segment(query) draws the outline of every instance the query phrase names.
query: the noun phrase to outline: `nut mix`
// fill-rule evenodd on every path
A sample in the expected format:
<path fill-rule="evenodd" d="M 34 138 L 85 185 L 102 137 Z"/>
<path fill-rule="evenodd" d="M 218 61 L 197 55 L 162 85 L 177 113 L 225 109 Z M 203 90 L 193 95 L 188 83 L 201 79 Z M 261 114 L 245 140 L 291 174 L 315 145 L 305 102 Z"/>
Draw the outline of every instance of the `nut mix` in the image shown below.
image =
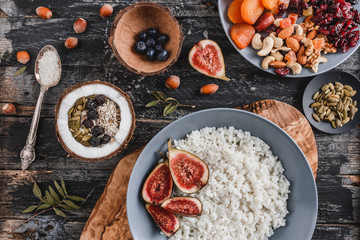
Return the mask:
<path fill-rule="evenodd" d="M 356 95 L 356 91 L 352 87 L 348 85 L 344 85 L 339 82 L 333 83 L 329 83 L 322 86 L 320 90 L 313 95 L 314 102 L 309 106 L 316 112 L 311 116 L 318 122 L 322 121 L 326 121 L 330 123 L 333 128 L 337 128 L 341 127 L 348 122 L 353 119 L 355 115 L 358 110 L 356 101 L 351 98 Z"/>
<path fill-rule="evenodd" d="M 101 94 L 99 95 L 93 95 L 86 97 L 82 97 L 76 101 L 74 106 L 69 110 L 68 114 L 69 118 L 68 122 L 70 131 L 75 139 L 84 146 L 89 147 L 97 147 L 115 140 L 114 138 L 120 125 L 120 110 L 117 104 L 108 98 Z"/>

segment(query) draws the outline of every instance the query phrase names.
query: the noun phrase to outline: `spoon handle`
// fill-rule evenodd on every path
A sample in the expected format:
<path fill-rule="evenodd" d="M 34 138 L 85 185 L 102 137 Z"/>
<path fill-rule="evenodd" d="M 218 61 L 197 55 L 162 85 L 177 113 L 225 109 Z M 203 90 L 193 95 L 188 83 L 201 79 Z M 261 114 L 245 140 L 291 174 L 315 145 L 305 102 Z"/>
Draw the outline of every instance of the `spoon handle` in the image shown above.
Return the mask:
<path fill-rule="evenodd" d="M 24 147 L 20 154 L 21 162 L 21 166 L 22 170 L 26 170 L 35 159 L 36 156 L 35 151 L 36 135 L 38 127 L 40 116 L 43 99 L 45 93 L 48 89 L 49 88 L 45 86 L 41 86 L 41 88 L 40 92 L 34 112 L 32 121 L 29 133 Z"/>

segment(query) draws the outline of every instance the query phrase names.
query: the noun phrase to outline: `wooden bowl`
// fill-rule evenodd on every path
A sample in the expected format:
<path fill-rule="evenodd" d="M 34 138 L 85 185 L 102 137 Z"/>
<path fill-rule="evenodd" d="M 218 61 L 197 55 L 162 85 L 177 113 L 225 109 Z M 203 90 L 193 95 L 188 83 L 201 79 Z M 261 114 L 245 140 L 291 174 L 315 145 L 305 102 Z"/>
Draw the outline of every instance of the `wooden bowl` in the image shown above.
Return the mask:
<path fill-rule="evenodd" d="M 109 39 L 109 43 L 112 48 L 115 55 L 119 62 L 129 70 L 137 74 L 146 75 L 153 75 L 164 72 L 176 62 L 180 54 L 182 45 L 184 39 L 180 25 L 167 7 L 151 2 L 141 2 L 132 5 L 120 11 L 116 17 L 112 26 Z M 134 48 L 138 33 L 152 27 L 156 27 L 161 33 L 169 36 L 169 40 L 164 46 L 170 55 L 166 61 L 150 61 L 143 55 L 136 52 Z"/>

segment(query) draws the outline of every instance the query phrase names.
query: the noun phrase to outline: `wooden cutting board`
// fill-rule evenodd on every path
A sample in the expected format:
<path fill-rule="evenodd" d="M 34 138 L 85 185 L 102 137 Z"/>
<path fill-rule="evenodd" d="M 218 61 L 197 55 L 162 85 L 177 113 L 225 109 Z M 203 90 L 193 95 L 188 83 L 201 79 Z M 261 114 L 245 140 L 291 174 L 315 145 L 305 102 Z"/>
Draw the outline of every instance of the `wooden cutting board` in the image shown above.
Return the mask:
<path fill-rule="evenodd" d="M 134 165 L 143 148 L 142 147 L 121 159 L 111 175 L 103 193 L 97 202 L 83 230 L 80 240 L 100 239 L 104 240 L 119 239 L 123 240 L 132 238 L 127 219 L 126 206 L 126 193 L 129 179 Z M 270 120 L 286 131 L 297 143 L 303 151 L 312 169 L 315 178 L 316 178 L 318 158 L 315 139 L 310 125 L 304 116 L 295 108 L 285 103 L 273 100 L 264 100 L 237 108 L 253 112 Z"/>

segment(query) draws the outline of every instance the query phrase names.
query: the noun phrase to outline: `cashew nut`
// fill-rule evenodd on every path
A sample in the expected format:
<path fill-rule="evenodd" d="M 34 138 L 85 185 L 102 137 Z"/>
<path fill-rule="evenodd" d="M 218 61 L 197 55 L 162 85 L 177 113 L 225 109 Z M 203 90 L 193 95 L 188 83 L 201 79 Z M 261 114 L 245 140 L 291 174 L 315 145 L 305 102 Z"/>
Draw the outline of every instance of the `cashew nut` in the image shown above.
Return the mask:
<path fill-rule="evenodd" d="M 295 31 L 295 35 L 303 35 L 303 28 L 298 24 L 293 24 Z"/>
<path fill-rule="evenodd" d="M 269 67 L 269 63 L 275 61 L 275 58 L 272 56 L 267 56 L 262 62 L 262 68 L 264 69 L 268 69 Z"/>
<path fill-rule="evenodd" d="M 275 32 L 273 32 L 269 35 L 274 41 L 274 48 L 279 48 L 283 46 L 283 41 L 282 39 L 275 36 Z"/>
<path fill-rule="evenodd" d="M 261 39 L 261 35 L 258 33 L 256 33 L 252 40 L 252 46 L 255 50 L 259 50 L 262 49 L 263 45 L 263 43 Z"/>
<path fill-rule="evenodd" d="M 309 47 L 308 46 L 313 44 L 312 40 L 308 38 L 305 37 L 302 41 L 301 39 L 301 43 L 303 43 L 305 47 Z"/>
<path fill-rule="evenodd" d="M 288 66 L 292 71 L 292 72 L 294 75 L 299 74 L 302 72 L 302 67 L 299 63 L 295 62 L 288 62 L 287 64 L 287 68 Z"/>
<path fill-rule="evenodd" d="M 276 52 L 271 51 L 270 55 L 274 57 L 276 61 L 282 61 L 284 57 L 279 51 L 274 51 Z"/>
<path fill-rule="evenodd" d="M 315 63 L 311 68 L 314 73 L 317 73 L 318 71 L 319 62 L 320 63 L 325 63 L 329 60 L 328 59 L 322 56 L 320 56 L 315 62 Z"/>
<path fill-rule="evenodd" d="M 284 19 L 281 18 L 277 18 L 279 19 L 275 19 L 274 23 L 273 23 L 276 27 L 280 27 L 280 21 Z"/>
<path fill-rule="evenodd" d="M 273 48 L 274 44 L 274 40 L 270 37 L 266 37 L 263 42 L 263 46 L 261 50 L 256 54 L 260 56 L 264 56 L 268 55 Z"/>
<path fill-rule="evenodd" d="M 290 51 L 291 49 L 291 48 L 284 46 L 281 47 L 276 49 L 274 49 L 270 52 L 274 53 L 278 51 Z"/>

